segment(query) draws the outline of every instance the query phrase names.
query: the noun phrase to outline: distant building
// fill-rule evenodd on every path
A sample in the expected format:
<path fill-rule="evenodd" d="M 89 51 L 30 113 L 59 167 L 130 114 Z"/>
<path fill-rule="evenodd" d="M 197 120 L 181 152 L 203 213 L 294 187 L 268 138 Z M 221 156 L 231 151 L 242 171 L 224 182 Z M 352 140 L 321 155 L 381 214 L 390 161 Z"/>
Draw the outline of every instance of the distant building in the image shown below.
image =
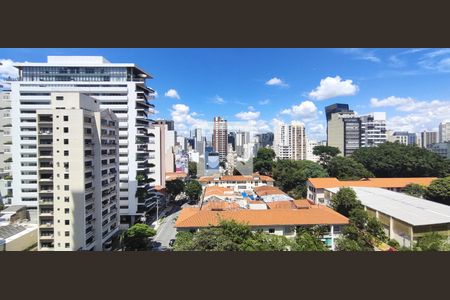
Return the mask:
<path fill-rule="evenodd" d="M 375 112 L 367 115 L 360 116 L 361 122 L 361 147 L 372 147 L 387 142 L 386 125 L 386 112 Z"/>
<path fill-rule="evenodd" d="M 425 130 L 426 131 L 421 132 L 421 147 L 423 148 L 427 148 L 429 145 L 437 143 L 438 139 L 438 133 L 436 132 L 429 132 Z"/>
<path fill-rule="evenodd" d="M 340 112 L 332 113 L 328 124 L 327 145 L 338 148 L 341 152 L 342 155 L 347 156 L 351 155 L 353 152 L 361 147 L 361 119 L 354 114 L 351 110 L 350 112 Z"/>
<path fill-rule="evenodd" d="M 257 174 L 252 175 L 226 176 L 205 176 L 200 178 L 199 181 L 203 188 L 207 186 L 218 186 L 223 187 L 230 188 L 236 191 L 240 191 L 251 190 L 256 187 L 261 186 L 273 186 L 274 181 L 271 177 Z"/>
<path fill-rule="evenodd" d="M 320 145 L 320 143 L 314 140 L 307 140 L 306 155 L 306 160 L 308 160 L 316 162 L 319 160 L 319 157 L 313 154 L 314 149 L 315 147 Z"/>
<path fill-rule="evenodd" d="M 450 122 L 441 122 L 439 126 L 439 142 L 441 143 L 446 142 L 450 142 Z"/>
<path fill-rule="evenodd" d="M 276 124 L 274 132 L 274 140 L 273 147 L 277 158 L 281 159 L 306 160 L 307 145 L 305 129 L 304 125 L 294 122 L 290 124 L 280 123 Z"/>
<path fill-rule="evenodd" d="M 220 117 L 214 117 L 214 123 L 212 141 L 214 151 L 218 152 L 219 154 L 220 161 L 224 161 L 226 157 L 227 153 L 228 138 L 228 134 L 227 121 L 223 119 Z"/>
<path fill-rule="evenodd" d="M 234 132 L 229 132 L 228 135 L 227 141 L 229 145 L 231 145 L 232 148 L 231 148 L 234 152 L 236 149 L 236 133 Z"/>
<path fill-rule="evenodd" d="M 255 142 L 257 143 L 257 147 L 259 148 L 268 147 L 272 146 L 274 141 L 274 133 L 270 132 L 265 133 L 257 134 L 255 136 Z"/>
<path fill-rule="evenodd" d="M 444 158 L 449 159 L 450 159 L 450 142 L 447 142 L 443 143 L 438 143 L 432 144 L 427 146 L 427 149 L 439 155 Z"/>
<path fill-rule="evenodd" d="M 416 136 L 415 135 L 415 134 L 408 133 L 407 131 L 396 131 L 394 132 L 390 130 L 388 130 L 387 133 L 387 139 L 388 141 L 393 143 L 397 142 L 401 144 L 408 145 L 410 145 L 412 135 Z"/>

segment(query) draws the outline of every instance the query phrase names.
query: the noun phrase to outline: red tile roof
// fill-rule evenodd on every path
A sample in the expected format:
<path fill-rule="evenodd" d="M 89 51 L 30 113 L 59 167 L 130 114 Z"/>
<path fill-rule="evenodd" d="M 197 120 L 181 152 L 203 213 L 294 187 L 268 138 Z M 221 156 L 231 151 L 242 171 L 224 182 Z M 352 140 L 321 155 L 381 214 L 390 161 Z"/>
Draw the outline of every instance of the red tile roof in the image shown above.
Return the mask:
<path fill-rule="evenodd" d="M 308 181 L 316 188 L 326 188 L 347 187 L 351 186 L 360 187 L 368 187 L 391 188 L 404 188 L 407 184 L 414 183 L 427 186 L 434 180 L 437 178 L 435 177 L 416 177 L 414 178 L 371 178 L 355 181 L 341 181 L 336 178 L 309 178 Z"/>

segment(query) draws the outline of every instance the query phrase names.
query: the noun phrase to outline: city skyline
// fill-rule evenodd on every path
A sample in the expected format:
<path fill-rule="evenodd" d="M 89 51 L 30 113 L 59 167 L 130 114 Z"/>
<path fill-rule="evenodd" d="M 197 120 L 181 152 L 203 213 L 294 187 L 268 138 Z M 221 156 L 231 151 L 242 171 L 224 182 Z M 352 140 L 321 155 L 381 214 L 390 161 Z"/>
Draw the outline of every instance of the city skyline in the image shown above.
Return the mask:
<path fill-rule="evenodd" d="M 324 107 L 333 103 L 346 103 L 359 115 L 375 112 L 386 112 L 388 130 L 418 132 L 423 130 L 437 131 L 440 122 L 448 120 L 450 113 L 449 88 L 447 84 L 450 68 L 450 49 L 0 49 L 0 77 L 15 76 L 11 63 L 28 61 L 45 62 L 47 55 L 101 55 L 113 62 L 132 61 L 155 76 L 150 85 L 158 92 L 155 101 L 158 110 L 153 119 L 174 119 L 177 132 L 184 135 L 192 128 L 210 127 L 214 116 L 219 115 L 233 124 L 262 132 L 273 131 L 274 124 L 279 120 L 286 122 L 299 121 L 304 122 L 307 136 L 318 141 L 326 138 L 326 120 L 324 114 Z"/>

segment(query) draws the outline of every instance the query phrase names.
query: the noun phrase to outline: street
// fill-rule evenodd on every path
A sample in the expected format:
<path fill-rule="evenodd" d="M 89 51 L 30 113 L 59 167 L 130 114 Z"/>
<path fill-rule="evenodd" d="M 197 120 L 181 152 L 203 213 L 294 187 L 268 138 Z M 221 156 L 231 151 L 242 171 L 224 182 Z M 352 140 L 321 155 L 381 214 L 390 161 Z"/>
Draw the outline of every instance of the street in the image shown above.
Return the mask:
<path fill-rule="evenodd" d="M 179 215 L 180 210 L 178 208 L 167 213 L 167 214 L 160 225 L 157 230 L 157 234 L 155 235 L 153 239 L 155 246 L 154 250 L 159 251 L 163 251 L 169 249 L 169 242 L 171 239 L 175 239 L 176 234 L 176 230 L 174 226 L 176 217 Z"/>

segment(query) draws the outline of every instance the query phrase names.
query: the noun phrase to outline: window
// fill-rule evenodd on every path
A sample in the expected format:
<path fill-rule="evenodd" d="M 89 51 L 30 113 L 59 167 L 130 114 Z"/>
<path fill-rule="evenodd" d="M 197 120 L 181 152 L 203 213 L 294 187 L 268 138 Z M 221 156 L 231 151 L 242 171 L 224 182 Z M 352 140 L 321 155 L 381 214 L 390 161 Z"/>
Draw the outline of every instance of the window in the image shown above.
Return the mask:
<path fill-rule="evenodd" d="M 64 201 L 67 202 L 69 202 L 70 197 L 69 199 L 69 197 L 64 197 Z"/>
<path fill-rule="evenodd" d="M 64 127 L 64 133 L 68 133 L 69 132 L 69 128 L 68 127 Z"/>
<path fill-rule="evenodd" d="M 70 243 L 65 243 L 65 248 L 70 248 Z"/>
<path fill-rule="evenodd" d="M 69 151 L 68 150 L 64 150 L 64 156 L 69 156 Z"/>
<path fill-rule="evenodd" d="M 269 228 L 268 232 L 271 233 L 275 233 L 275 229 L 273 228 Z"/>
<path fill-rule="evenodd" d="M 68 169 L 69 167 L 69 162 L 64 162 L 64 168 Z"/>
<path fill-rule="evenodd" d="M 65 115 L 64 117 L 63 115 L 63 120 L 65 121 L 69 121 L 69 117 Z"/>
<path fill-rule="evenodd" d="M 69 214 L 70 211 L 69 208 L 65 208 L 64 212 L 66 213 L 64 214 Z"/>
<path fill-rule="evenodd" d="M 58 101 L 64 100 L 64 97 L 62 96 L 56 96 L 56 100 L 60 100 Z"/>
<path fill-rule="evenodd" d="M 65 220 L 65 225 L 70 225 L 70 220 Z"/>
<path fill-rule="evenodd" d="M 65 231 L 65 235 L 66 237 L 70 236 L 70 232 L 69 231 Z"/>
<path fill-rule="evenodd" d="M 69 185 L 65 185 L 64 188 L 65 191 L 69 191 Z"/>
<path fill-rule="evenodd" d="M 64 139 L 64 144 L 67 144 L 65 145 L 69 144 L 69 140 L 68 139 Z"/>
<path fill-rule="evenodd" d="M 69 174 L 64 174 L 64 179 L 69 179 Z M 58 173 L 58 175 L 59 175 L 59 174 Z"/>

